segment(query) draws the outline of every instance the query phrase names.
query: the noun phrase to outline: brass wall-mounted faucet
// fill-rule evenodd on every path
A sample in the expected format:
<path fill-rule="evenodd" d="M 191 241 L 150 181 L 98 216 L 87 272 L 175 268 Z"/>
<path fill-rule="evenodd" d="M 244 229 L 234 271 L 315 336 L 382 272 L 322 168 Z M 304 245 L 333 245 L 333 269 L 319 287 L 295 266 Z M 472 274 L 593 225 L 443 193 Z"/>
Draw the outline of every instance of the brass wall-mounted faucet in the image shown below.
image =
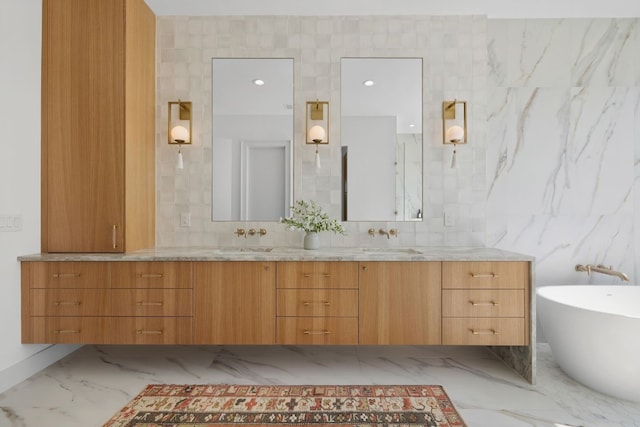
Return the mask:
<path fill-rule="evenodd" d="M 247 238 L 247 236 L 253 236 L 257 234 L 260 236 L 263 236 L 267 234 L 267 230 L 265 228 L 261 228 L 257 230 L 253 228 L 246 230 L 242 228 L 237 228 L 234 234 L 239 237 L 245 236 L 243 237 Z"/>
<path fill-rule="evenodd" d="M 259 236 L 263 236 L 267 234 L 267 230 L 263 228 L 261 228 L 258 230 L 252 228 L 247 231 L 247 233 L 243 236 L 247 237 L 247 235 L 252 236 L 256 235 L 257 233 Z"/>
<path fill-rule="evenodd" d="M 398 237 L 398 230 L 394 228 L 392 228 L 388 231 L 387 232 L 384 228 L 380 228 L 377 233 L 381 235 L 385 235 L 389 240 L 390 236 L 392 236 Z M 376 231 L 373 227 L 368 230 L 368 234 L 373 237 L 375 237 L 376 233 Z"/>
<path fill-rule="evenodd" d="M 586 272 L 590 276 L 592 272 L 595 272 L 608 275 L 615 276 L 619 278 L 623 281 L 629 281 L 628 276 L 624 273 L 612 269 L 612 265 L 608 267 L 600 264 L 594 266 L 590 264 L 584 265 L 579 264 L 575 266 L 575 270 L 581 272 Z"/>

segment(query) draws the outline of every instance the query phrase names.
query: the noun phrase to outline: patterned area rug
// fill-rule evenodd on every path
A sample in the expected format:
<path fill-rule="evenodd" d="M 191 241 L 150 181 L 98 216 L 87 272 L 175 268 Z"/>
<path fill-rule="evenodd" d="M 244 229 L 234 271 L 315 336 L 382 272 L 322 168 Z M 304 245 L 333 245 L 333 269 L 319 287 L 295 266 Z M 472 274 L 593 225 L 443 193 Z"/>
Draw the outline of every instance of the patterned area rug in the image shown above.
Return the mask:
<path fill-rule="evenodd" d="M 240 425 L 279 426 L 303 425 L 340 427 L 345 426 L 397 426 L 462 427 L 466 426 L 441 386 L 427 385 L 383 386 L 274 386 L 238 385 L 150 385 L 102 427 L 215 427 Z"/>

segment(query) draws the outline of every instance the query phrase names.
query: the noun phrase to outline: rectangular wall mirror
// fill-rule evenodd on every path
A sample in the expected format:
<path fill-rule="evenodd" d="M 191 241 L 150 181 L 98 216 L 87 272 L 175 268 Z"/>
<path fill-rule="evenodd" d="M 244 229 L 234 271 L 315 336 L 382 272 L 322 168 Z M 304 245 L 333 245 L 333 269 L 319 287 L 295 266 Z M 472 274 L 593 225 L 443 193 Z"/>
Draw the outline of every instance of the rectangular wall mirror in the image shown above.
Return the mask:
<path fill-rule="evenodd" d="M 289 209 L 292 204 L 293 170 L 293 59 L 212 58 L 212 157 L 212 221 L 275 221 L 289 215 Z"/>
<path fill-rule="evenodd" d="M 347 221 L 418 221 L 422 219 L 423 206 L 422 93 L 422 58 L 341 58 L 341 134 L 342 156 L 342 220 Z"/>

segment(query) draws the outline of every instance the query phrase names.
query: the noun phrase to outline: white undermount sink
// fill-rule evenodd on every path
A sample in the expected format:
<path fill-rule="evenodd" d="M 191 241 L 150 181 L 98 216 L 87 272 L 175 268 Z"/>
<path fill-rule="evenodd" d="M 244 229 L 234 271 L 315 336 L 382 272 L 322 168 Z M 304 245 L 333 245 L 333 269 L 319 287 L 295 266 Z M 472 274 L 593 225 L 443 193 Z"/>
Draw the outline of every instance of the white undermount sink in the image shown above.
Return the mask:
<path fill-rule="evenodd" d="M 216 250 L 223 253 L 235 253 L 239 252 L 250 253 L 267 253 L 272 251 L 274 249 L 271 247 L 223 247 Z"/>
<path fill-rule="evenodd" d="M 361 249 L 363 253 L 377 254 L 421 254 L 421 252 L 411 248 L 363 248 Z"/>

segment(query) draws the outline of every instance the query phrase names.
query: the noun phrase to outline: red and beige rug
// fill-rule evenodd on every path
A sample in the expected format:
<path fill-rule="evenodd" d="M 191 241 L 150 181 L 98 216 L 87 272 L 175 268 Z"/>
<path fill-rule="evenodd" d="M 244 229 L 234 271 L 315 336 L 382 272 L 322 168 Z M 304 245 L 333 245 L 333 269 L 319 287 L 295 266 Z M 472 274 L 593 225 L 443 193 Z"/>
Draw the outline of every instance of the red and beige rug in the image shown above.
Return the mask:
<path fill-rule="evenodd" d="M 462 427 L 466 426 L 441 386 L 433 385 L 359 386 L 291 386 L 247 385 L 161 385 L 157 384 L 148 386 L 102 427 L 215 427 L 240 425 L 267 426 L 298 426 L 302 425 L 321 426 L 414 426 L 437 427 Z"/>

